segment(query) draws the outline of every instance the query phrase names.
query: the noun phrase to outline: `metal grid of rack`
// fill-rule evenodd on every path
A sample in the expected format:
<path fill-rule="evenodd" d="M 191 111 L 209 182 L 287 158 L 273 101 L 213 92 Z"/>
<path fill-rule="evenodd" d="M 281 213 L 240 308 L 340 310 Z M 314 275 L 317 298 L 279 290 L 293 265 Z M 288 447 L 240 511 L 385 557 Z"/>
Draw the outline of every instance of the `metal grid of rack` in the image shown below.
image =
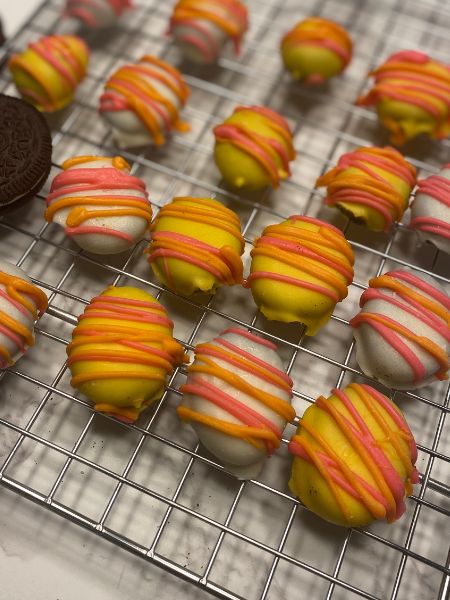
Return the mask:
<path fill-rule="evenodd" d="M 347 300 L 338 307 L 329 325 L 314 339 L 304 338 L 302 327 L 277 325 L 263 320 L 243 289 L 221 290 L 216 297 L 183 299 L 158 286 L 142 256 L 145 240 L 124 256 L 101 260 L 76 249 L 53 225 L 45 224 L 42 215 L 47 186 L 27 207 L 0 218 L 0 255 L 24 268 L 49 295 L 49 308 L 38 324 L 36 347 L 14 367 L 0 374 L 0 484 L 222 598 L 322 597 L 327 598 L 448 598 L 450 586 L 450 515 L 448 418 L 450 391 L 443 382 L 413 393 L 394 393 L 394 398 L 404 410 L 418 441 L 421 478 L 402 521 L 392 526 L 377 524 L 365 530 L 344 530 L 322 523 L 293 498 L 287 491 L 290 461 L 285 444 L 256 481 L 238 482 L 199 447 L 192 432 L 179 424 L 174 414 L 185 369 L 176 370 L 161 401 L 136 425 L 128 426 L 94 412 L 70 386 L 64 356 L 71 331 L 89 299 L 109 284 L 142 286 L 152 291 L 167 307 L 175 323 L 175 335 L 189 350 L 233 322 L 275 340 L 295 384 L 294 403 L 298 415 L 319 395 L 353 380 L 366 380 L 354 361 L 354 345 L 348 324 L 368 279 L 396 265 L 432 275 L 445 285 L 450 275 L 448 261 L 431 247 L 418 248 L 414 234 L 400 223 L 387 235 L 371 235 L 323 206 L 313 182 L 345 151 L 356 146 L 386 143 L 373 114 L 352 104 L 364 87 L 368 70 L 398 48 L 419 48 L 448 63 L 450 10 L 435 0 L 346 0 L 248 0 L 252 23 L 241 57 L 223 57 L 214 71 L 181 65 L 193 95 L 184 113 L 193 126 L 188 136 L 175 135 L 163 149 L 121 153 L 147 183 L 155 211 L 177 194 L 213 195 L 238 212 L 243 224 L 247 258 L 252 239 L 267 225 L 296 212 L 323 217 L 344 229 L 356 254 L 356 276 Z M 116 153 L 109 131 L 95 113 L 104 78 L 121 61 L 134 60 L 147 51 L 178 64 L 180 57 L 164 35 L 172 3 L 141 0 L 117 29 L 108 35 L 89 33 L 92 52 L 90 72 L 70 109 L 50 118 L 54 147 L 54 175 L 63 159 L 75 154 Z M 225 189 L 211 163 L 211 129 L 239 103 L 264 103 L 280 111 L 293 127 L 298 155 L 292 178 L 273 194 L 237 196 Z M 282 71 L 277 53 L 279 37 L 297 20 L 312 13 L 337 19 L 349 29 L 357 47 L 354 61 L 346 74 L 321 91 L 294 86 Z M 21 48 L 30 40 L 59 28 L 62 1 L 47 0 L 8 45 L 4 53 Z M 449 159 L 450 142 L 422 142 L 407 147 L 408 157 L 425 177 Z M 15 94 L 7 71 L 0 72 L 0 92 Z M 287 427 L 285 443 L 294 430 L 295 422 Z"/>

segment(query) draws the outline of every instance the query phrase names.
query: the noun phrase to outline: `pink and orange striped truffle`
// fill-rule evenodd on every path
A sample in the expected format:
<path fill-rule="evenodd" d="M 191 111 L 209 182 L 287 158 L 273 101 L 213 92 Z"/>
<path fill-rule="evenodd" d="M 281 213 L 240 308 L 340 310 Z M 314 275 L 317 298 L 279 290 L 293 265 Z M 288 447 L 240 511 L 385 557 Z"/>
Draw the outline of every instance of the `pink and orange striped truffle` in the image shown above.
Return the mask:
<path fill-rule="evenodd" d="M 381 123 L 390 131 L 392 144 L 401 145 L 420 134 L 424 134 L 433 139 L 444 139 L 450 134 L 450 67 L 431 58 L 421 52 L 410 50 L 405 50 L 391 55 L 386 62 L 369 74 L 376 79 L 374 85 L 367 93 L 356 100 L 356 104 L 362 106 L 375 106 Z"/>
<path fill-rule="evenodd" d="M 341 156 L 336 167 L 319 177 L 316 183 L 316 187 L 327 186 L 326 204 L 338 208 L 352 219 L 375 231 L 387 231 L 394 221 L 401 221 L 403 215 L 408 206 L 409 197 L 416 182 L 416 169 L 396 150 L 392 148 L 362 147 Z"/>
<path fill-rule="evenodd" d="M 276 189 L 282 181 L 290 176 L 289 162 L 295 159 L 296 154 L 294 149 L 291 129 L 285 119 L 275 111 L 263 106 L 238 106 L 234 111 L 232 115 L 221 124 L 214 128 L 215 142 L 214 156 L 215 161 L 226 183 L 234 188 L 255 191 L 270 185 Z"/>
<path fill-rule="evenodd" d="M 8 64 L 15 84 L 22 97 L 43 112 L 53 112 L 61 109 L 72 102 L 76 89 L 86 74 L 89 55 L 89 50 L 81 38 L 71 35 L 49 35 L 29 44 L 28 48 L 22 53 L 13 55 Z"/>
<path fill-rule="evenodd" d="M 311 17 L 296 24 L 283 38 L 281 44 L 281 55 L 286 68 L 296 80 L 300 80 L 307 84 L 313 85 L 322 84 L 327 80 L 341 73 L 348 65 L 352 56 L 352 42 L 346 30 L 335 22 L 318 17 Z"/>
<path fill-rule="evenodd" d="M 239 51 L 242 38 L 248 26 L 248 13 L 245 4 L 239 0 L 179 0 L 175 6 L 170 20 L 169 31 L 177 45 L 181 48 L 185 57 L 195 62 L 206 64 L 215 62 L 228 41 L 232 39 L 237 55 Z"/>
<path fill-rule="evenodd" d="M 63 16 L 76 19 L 82 22 L 86 27 L 95 28 L 108 27 L 114 25 L 119 17 L 127 10 L 133 7 L 131 0 L 67 0 Z"/>

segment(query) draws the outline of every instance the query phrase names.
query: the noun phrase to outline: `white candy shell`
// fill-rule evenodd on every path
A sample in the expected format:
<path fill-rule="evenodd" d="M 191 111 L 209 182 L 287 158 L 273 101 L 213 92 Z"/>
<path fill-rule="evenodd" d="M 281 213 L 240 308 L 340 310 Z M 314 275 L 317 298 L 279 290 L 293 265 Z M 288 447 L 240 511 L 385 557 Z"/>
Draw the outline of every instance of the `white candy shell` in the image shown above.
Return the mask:
<path fill-rule="evenodd" d="M 109 216 L 104 218 L 98 217 L 88 219 L 84 222 L 85 226 L 105 227 L 122 233 L 132 237 L 132 242 L 121 238 L 94 233 L 72 236 L 71 237 L 81 248 L 89 252 L 103 255 L 116 254 L 127 250 L 134 245 L 144 237 L 148 227 L 146 220 L 142 217 L 128 216 Z M 89 192 L 89 196 L 104 195 L 112 196 L 117 195 L 130 195 L 145 199 L 144 193 L 138 190 L 130 189 L 100 189 Z M 87 162 L 71 167 L 71 171 L 77 168 L 112 168 L 112 160 L 107 160 Z M 52 218 L 54 222 L 65 228 L 68 216 L 73 207 L 68 207 L 57 211 Z M 76 192 L 60 196 L 60 200 L 67 196 L 74 197 L 84 197 L 88 192 Z M 99 206 L 85 205 L 86 210 L 98 210 Z M 116 205 L 112 204 L 105 207 L 105 209 L 122 208 Z"/>
<path fill-rule="evenodd" d="M 65 14 L 71 17 L 76 18 L 84 23 L 87 27 L 98 28 L 110 27 L 115 24 L 119 16 L 114 9 L 110 0 L 67 0 Z M 119 10 L 120 13 L 131 5 L 127 0 L 122 0 L 121 4 L 124 5 Z M 116 0 L 115 5 L 120 4 Z"/>
<path fill-rule="evenodd" d="M 0 312 L 4 313 L 24 326 L 33 333 L 35 322 L 33 316 L 27 311 L 23 312 L 18 309 L 2 294 L 0 296 Z M 4 346 L 11 356 L 14 364 L 22 355 L 19 346 L 9 337 L 0 331 L 0 346 Z M 19 277 L 27 282 L 31 281 L 24 271 L 18 267 L 0 259 L 0 272 Z M 4 369 L 8 366 L 0 355 L 0 369 Z M 35 308 L 37 304 L 31 296 L 24 294 Z M 4 285 L 0 283 L 0 290 L 6 295 L 6 289 Z"/>
<path fill-rule="evenodd" d="M 114 139 L 119 148 L 125 148 L 146 145 L 154 143 L 153 137 L 144 124 L 134 111 L 130 110 L 120 110 L 118 111 L 103 111 L 101 114 L 112 127 Z M 170 88 L 160 81 L 151 77 L 141 74 L 141 78 L 151 84 L 154 89 L 172 103 L 176 108 L 177 112 L 182 108 L 179 99 Z M 168 133 L 164 122 L 159 114 L 150 108 L 154 117 L 157 121 L 161 130 L 164 134 Z M 170 77 L 170 74 L 156 65 L 152 65 L 152 69 Z M 170 116 L 163 104 L 159 103 L 160 110 L 165 111 L 168 117 Z M 173 83 L 177 84 L 175 78 Z M 147 63 L 142 62 L 143 66 Z"/>
<path fill-rule="evenodd" d="M 203 445 L 222 462 L 226 469 L 240 479 L 248 479 L 257 477 L 261 470 L 267 457 L 266 453 L 261 451 L 244 441 L 227 435 L 217 430 L 198 423 L 191 423 Z M 201 374 L 201 378 L 218 387 L 223 391 L 268 419 L 281 430 L 285 429 L 286 421 L 270 409 L 254 398 L 218 378 L 208 374 Z M 282 363 L 276 351 L 239 334 L 228 332 L 222 334 L 219 338 L 227 341 L 282 371 Z M 233 423 L 242 424 L 239 420 L 223 409 L 203 398 L 185 393 L 182 400 L 183 405 L 200 413 Z M 216 364 L 242 377 L 249 383 L 290 403 L 291 399 L 291 394 L 285 391 L 256 375 L 251 374 L 220 359 L 214 358 Z M 190 373 L 187 379 L 187 384 L 193 379 Z"/>
<path fill-rule="evenodd" d="M 188 24 L 178 24 L 173 27 L 172 34 L 174 41 L 180 48 L 185 58 L 190 61 L 200 64 L 209 64 L 215 62 L 220 54 L 225 44 L 229 39 L 224 30 L 208 20 L 198 18 L 195 22 L 197 26 Z"/>
<path fill-rule="evenodd" d="M 450 226 L 450 206 L 441 202 L 432 196 L 419 191 L 416 195 L 411 207 L 411 220 L 422 217 L 429 217 L 437 219 L 446 223 Z M 446 253 L 450 254 L 450 238 L 430 232 L 424 231 L 417 229 L 417 233 L 422 241 L 428 241 L 434 244 L 440 250 Z M 440 176 L 445 178 L 450 181 L 450 165 L 439 173 Z"/>
<path fill-rule="evenodd" d="M 390 388 L 405 390 L 415 389 L 436 381 L 435 374 L 440 366 L 434 358 L 415 343 L 402 338 L 403 342 L 412 350 L 424 366 L 426 374 L 422 381 L 414 384 L 414 373 L 411 367 L 399 353 L 368 324 L 363 323 L 353 330 L 356 343 L 356 359 L 362 371 Z M 381 299 L 374 299 L 366 302 L 361 311 L 362 313 L 371 312 L 388 317 L 411 330 L 417 335 L 425 337 L 429 339 L 449 353 L 450 347 L 446 339 L 435 330 L 413 315 L 398 307 Z M 440 291 L 445 294 L 445 290 L 431 277 L 421 273 L 420 278 L 432 285 Z M 402 300 L 399 296 L 390 290 L 382 289 L 384 294 Z M 410 288 L 431 299 L 427 294 L 408 284 Z M 446 324 L 442 320 L 442 329 L 446 329 Z"/>

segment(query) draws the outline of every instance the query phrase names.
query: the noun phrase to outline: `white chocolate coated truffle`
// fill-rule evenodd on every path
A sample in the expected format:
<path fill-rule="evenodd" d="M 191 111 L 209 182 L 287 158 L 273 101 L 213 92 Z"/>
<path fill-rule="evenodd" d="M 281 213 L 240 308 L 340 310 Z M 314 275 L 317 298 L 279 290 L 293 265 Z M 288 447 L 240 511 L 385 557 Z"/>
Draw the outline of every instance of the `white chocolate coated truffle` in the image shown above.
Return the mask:
<path fill-rule="evenodd" d="M 146 55 L 135 64 L 127 64 L 118 69 L 107 81 L 100 102 L 99 111 L 112 127 L 115 140 L 119 147 L 130 147 L 150 144 L 161 145 L 165 142 L 165 137 L 173 128 L 184 132 L 190 128 L 179 119 L 179 112 L 188 98 L 189 91 L 178 70 L 158 58 Z"/>
<path fill-rule="evenodd" d="M 46 220 L 55 222 L 64 228 L 66 234 L 86 251 L 98 254 L 115 254 L 129 249 L 144 237 L 151 223 L 152 211 L 144 181 L 130 174 L 130 165 L 121 157 L 110 157 L 80 156 L 68 160 L 63 163 L 63 172 L 57 175 L 53 181 L 47 201 Z"/>
<path fill-rule="evenodd" d="M 182 419 L 191 423 L 204 446 L 222 462 L 226 469 L 242 480 L 257 477 L 261 470 L 265 460 L 279 445 L 286 423 L 294 418 L 295 413 L 290 404 L 292 393 L 292 380 L 282 371 L 282 364 L 275 345 L 242 329 L 233 328 L 226 330 L 211 342 L 198 345 L 195 350 L 195 360 L 188 370 L 187 383 L 180 388 L 183 393 L 182 403 L 177 412 Z"/>
<path fill-rule="evenodd" d="M 432 243 L 440 250 L 450 254 L 450 164 L 446 164 L 442 169 L 438 175 L 432 175 L 426 179 L 418 181 L 418 189 L 411 207 L 411 217 L 410 226 L 416 230 L 423 241 L 428 241 Z"/>
<path fill-rule="evenodd" d="M 356 342 L 356 359 L 364 373 L 378 380 L 388 387 L 399 389 L 415 389 L 439 379 L 446 379 L 449 366 L 450 334 L 450 299 L 440 285 L 432 278 L 423 274 L 419 276 L 407 271 L 391 271 L 369 281 L 369 287 L 362 295 L 360 301 L 361 311 L 350 321 Z"/>
<path fill-rule="evenodd" d="M 225 45 L 229 40 L 233 40 L 236 52 L 239 52 L 241 39 L 248 26 L 247 17 L 247 10 L 244 4 L 239 0 L 179 0 L 174 9 L 170 22 L 169 31 L 172 35 L 175 42 L 181 49 L 185 58 L 193 62 L 204 64 L 209 64 L 215 62 L 221 53 Z"/>
<path fill-rule="evenodd" d="M 25 353 L 28 348 L 34 344 L 34 326 L 39 314 L 45 311 L 47 307 L 47 297 L 41 290 L 31 283 L 30 279 L 22 269 L 5 261 L 0 260 L 0 370 L 12 365 Z"/>
<path fill-rule="evenodd" d="M 64 16 L 76 19 L 80 21 L 86 26 L 92 28 L 100 28 L 112 26 L 126 9 L 130 9 L 132 6 L 131 0 L 67 0 L 65 9 Z"/>

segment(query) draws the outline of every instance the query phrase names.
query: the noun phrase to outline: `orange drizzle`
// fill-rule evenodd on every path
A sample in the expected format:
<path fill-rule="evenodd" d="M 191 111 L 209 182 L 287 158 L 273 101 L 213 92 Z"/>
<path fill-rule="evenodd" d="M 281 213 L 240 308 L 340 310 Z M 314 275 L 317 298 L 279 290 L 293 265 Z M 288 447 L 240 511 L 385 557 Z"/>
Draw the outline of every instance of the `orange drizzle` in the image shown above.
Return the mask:
<path fill-rule="evenodd" d="M 198 223 L 209 225 L 224 230 L 240 241 L 243 252 L 245 242 L 240 230 L 240 222 L 238 216 L 234 212 L 222 205 L 216 202 L 212 202 L 208 199 L 191 197 L 174 197 L 172 202 L 162 207 L 156 216 L 152 224 L 151 230 L 155 231 L 160 220 L 165 217 L 184 219 Z M 194 203 L 199 206 L 193 206 L 186 203 Z"/>
<path fill-rule="evenodd" d="M 362 106 L 369 106 L 384 100 L 391 100 L 416 106 L 423 110 L 435 121 L 431 131 L 427 132 L 430 137 L 440 139 L 446 138 L 450 130 L 450 73 L 447 66 L 418 51 L 405 51 L 398 52 L 390 57 L 385 63 L 370 73 L 375 79 L 375 83 L 368 93 L 358 98 L 355 103 Z M 394 114 L 383 117 L 381 121 L 391 130 L 393 143 L 402 144 L 413 136 L 402 125 L 402 117 Z M 417 124 L 421 125 L 418 119 Z"/>
<path fill-rule="evenodd" d="M 171 279 L 170 269 L 166 259 L 172 258 L 191 263 L 212 273 L 221 284 L 232 285 L 242 283 L 243 277 L 243 265 L 240 256 L 244 248 L 244 239 L 240 231 L 240 221 L 235 213 L 218 203 L 206 199 L 187 197 L 177 197 L 169 204 L 161 208 L 151 227 L 152 235 L 152 242 L 145 252 L 149 254 L 149 263 L 159 259 L 164 262 L 167 278 Z M 201 229 L 201 225 L 207 225 L 226 232 L 240 243 L 240 255 L 229 244 L 218 248 L 212 243 L 207 243 Z M 193 225 L 191 236 L 168 230 L 160 221 L 165 218 L 190 221 Z"/>
<path fill-rule="evenodd" d="M 245 369 L 253 372 L 268 380 L 274 385 L 283 388 L 289 393 L 291 392 L 291 386 L 282 378 L 254 362 L 247 359 L 236 354 L 233 354 L 233 361 L 238 363 Z M 292 420 L 295 416 L 294 410 L 291 406 L 275 397 L 271 397 L 276 399 L 277 409 L 274 405 L 268 406 L 288 421 Z M 196 353 L 200 354 L 201 350 L 213 349 L 217 357 L 225 361 L 231 356 L 230 352 L 221 348 L 217 345 L 209 343 L 202 344 L 199 344 L 196 348 Z M 201 360 L 204 360 L 203 355 Z"/>
<path fill-rule="evenodd" d="M 30 313 L 34 321 L 46 310 L 48 305 L 47 296 L 37 287 L 31 283 L 17 276 L 11 275 L 4 272 L 0 272 L 0 285 L 4 285 L 6 294 L 12 300 L 20 305 L 22 308 Z M 0 324 L 11 331 L 12 333 L 21 337 L 28 346 L 34 345 L 34 336 L 32 330 L 7 314 L 0 309 Z M 4 358 L 8 365 L 14 364 L 11 354 L 4 345 L 0 344 L 0 353 Z M 31 297 L 34 301 L 34 305 L 30 300 L 27 296 Z"/>
<path fill-rule="evenodd" d="M 260 450 L 264 452 L 264 446 L 259 440 L 267 441 L 279 448 L 280 442 L 276 436 L 271 430 L 235 424 L 207 415 L 195 411 L 185 406 L 178 406 L 177 413 L 182 420 L 196 422 L 224 433 L 233 437 L 239 438 Z"/>
<path fill-rule="evenodd" d="M 383 430 L 386 440 L 390 442 L 393 446 L 404 467 L 407 474 L 411 477 L 414 469 L 411 459 L 411 452 L 407 452 L 401 441 L 405 441 L 409 444 L 412 437 L 408 431 L 401 429 L 391 429 L 388 424 L 384 416 L 383 412 L 377 409 L 372 397 L 362 386 L 352 383 L 348 387 L 352 389 L 357 393 L 378 426 Z"/>
<path fill-rule="evenodd" d="M 265 228 L 261 237 L 255 240 L 251 255 L 254 260 L 257 256 L 269 258 L 295 268 L 316 278 L 335 292 L 337 298 L 342 299 L 347 296 L 347 284 L 351 283 L 353 276 L 353 271 L 352 267 L 354 260 L 353 252 L 344 237 L 316 220 L 319 227 L 319 231 L 314 231 L 297 227 L 292 223 L 297 220 L 301 221 L 302 217 L 292 218 L 286 222 L 269 226 Z M 257 272 L 253 270 L 249 278 L 250 281 Z"/>
<path fill-rule="evenodd" d="M 258 162 L 267 173 L 271 183 L 274 188 L 279 186 L 280 179 L 285 179 L 290 175 L 289 162 L 293 160 L 296 155 L 291 132 L 287 123 L 279 114 L 263 106 L 238 106 L 233 113 L 242 117 L 240 122 L 227 120 L 222 124 L 215 127 L 213 131 L 217 142 L 229 143 L 238 148 Z M 274 133 L 274 137 L 256 132 L 257 125 L 246 125 L 245 113 L 255 113 L 263 119 L 264 125 Z M 280 142 L 276 136 L 281 136 Z"/>
<path fill-rule="evenodd" d="M 62 169 L 67 170 L 75 166 L 79 166 L 81 164 L 98 161 L 112 160 L 112 166 L 117 169 L 123 171 L 131 171 L 131 166 L 124 158 L 120 156 L 116 156 L 111 159 L 110 157 L 98 156 L 84 155 L 82 156 L 78 156 L 67 159 L 62 163 Z"/>
<path fill-rule="evenodd" d="M 283 400 L 248 383 L 240 376 L 219 366 L 214 360 L 201 353 L 203 348 L 214 347 L 208 344 L 203 344 L 197 347 L 196 354 L 196 358 L 202 362 L 192 364 L 187 371 L 190 373 L 197 373 L 209 375 L 220 379 L 234 388 L 250 396 L 259 401 L 264 405 L 277 414 L 287 420 L 292 419 L 295 415 L 293 408 Z M 231 352 L 221 351 L 223 358 L 231 356 Z"/>
<path fill-rule="evenodd" d="M 59 81 L 59 85 L 64 86 L 68 92 L 73 93 L 76 86 L 83 78 L 86 73 L 79 55 L 83 50 L 87 55 L 88 51 L 83 41 L 75 36 L 57 35 L 51 35 L 40 38 L 36 43 L 28 45 L 28 51 L 32 52 L 33 56 L 25 57 L 21 54 L 14 54 L 9 61 L 9 67 L 13 70 L 17 68 L 22 70 L 35 80 L 45 93 L 47 98 L 39 100 L 47 104 L 46 109 L 55 110 L 60 107 L 61 95 L 53 81 L 39 67 L 36 63 L 36 59 L 47 62 L 47 67 L 51 67 Z M 65 39 L 74 37 L 81 46 L 80 48 L 73 48 Z M 22 91 L 27 97 L 27 89 Z"/>
<path fill-rule="evenodd" d="M 143 182 L 129 174 L 130 165 L 121 157 L 115 157 L 111 159 L 104 157 L 81 156 L 66 160 L 63 164 L 63 172 L 53 182 L 50 194 L 47 199 L 47 208 L 44 216 L 47 221 L 52 222 L 56 213 L 63 209 L 73 207 L 67 215 L 65 226 L 75 229 L 74 233 L 83 232 L 82 224 L 89 219 L 113 217 L 137 217 L 142 219 L 150 225 L 152 217 L 152 209 Z M 110 160 L 112 169 L 102 167 L 98 168 L 92 167 L 88 170 L 70 169 L 86 163 Z M 123 194 L 108 194 L 109 190 L 116 190 L 123 189 Z M 105 190 L 104 195 L 90 194 L 101 190 Z M 107 235 L 112 230 L 103 226 L 102 228 Z M 84 195 L 70 196 L 74 193 L 84 192 Z M 105 207 L 98 210 L 89 207 Z"/>

